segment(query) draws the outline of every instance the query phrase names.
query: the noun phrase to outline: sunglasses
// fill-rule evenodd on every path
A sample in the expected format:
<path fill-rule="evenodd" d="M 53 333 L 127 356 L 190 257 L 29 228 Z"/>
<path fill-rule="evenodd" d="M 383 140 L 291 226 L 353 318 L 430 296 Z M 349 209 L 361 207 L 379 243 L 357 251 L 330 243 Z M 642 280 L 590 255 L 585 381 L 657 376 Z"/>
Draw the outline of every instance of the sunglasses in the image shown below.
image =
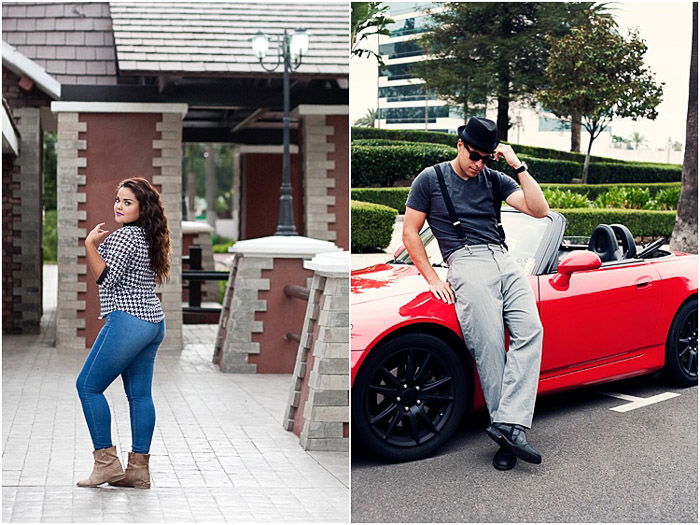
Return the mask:
<path fill-rule="evenodd" d="M 484 155 L 480 155 L 480 154 L 474 151 L 465 143 L 466 144 L 464 144 L 469 154 L 469 159 L 476 162 L 481 160 L 485 161 L 494 159 L 493 154 Z"/>

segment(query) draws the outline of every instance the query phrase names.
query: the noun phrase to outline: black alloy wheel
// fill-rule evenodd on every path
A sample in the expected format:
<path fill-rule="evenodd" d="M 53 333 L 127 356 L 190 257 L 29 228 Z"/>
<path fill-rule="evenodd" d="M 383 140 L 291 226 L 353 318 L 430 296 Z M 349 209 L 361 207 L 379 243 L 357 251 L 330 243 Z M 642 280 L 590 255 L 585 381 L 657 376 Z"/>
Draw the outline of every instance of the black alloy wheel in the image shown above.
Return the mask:
<path fill-rule="evenodd" d="M 448 440 L 457 428 L 470 401 L 471 393 L 467 394 L 467 375 L 465 367 L 450 346 L 435 336 L 424 334 L 407 334 L 398 337 L 374 349 L 363 364 L 353 387 L 353 432 L 372 452 L 386 459 L 400 461 L 419 459 L 432 454 Z"/>
<path fill-rule="evenodd" d="M 666 372 L 674 381 L 682 386 L 698 385 L 698 346 L 697 342 L 698 328 L 698 312 L 697 299 L 691 299 L 680 308 L 673 320 L 666 344 Z"/>

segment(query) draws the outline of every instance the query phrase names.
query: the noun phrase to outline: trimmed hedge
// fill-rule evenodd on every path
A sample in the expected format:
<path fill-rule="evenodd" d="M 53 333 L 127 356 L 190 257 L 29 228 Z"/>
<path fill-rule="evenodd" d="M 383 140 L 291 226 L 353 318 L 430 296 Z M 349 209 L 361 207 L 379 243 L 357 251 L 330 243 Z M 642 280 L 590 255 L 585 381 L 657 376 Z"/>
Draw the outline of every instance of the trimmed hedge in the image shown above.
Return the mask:
<path fill-rule="evenodd" d="M 424 142 L 431 144 L 442 144 L 456 148 L 457 135 L 443 132 L 430 132 L 414 130 L 397 130 L 357 127 L 352 127 L 351 134 L 352 141 L 364 139 L 380 139 L 386 141 Z M 582 165 L 585 159 L 585 154 L 581 153 L 569 152 L 534 146 L 522 145 L 511 142 L 505 142 L 513 145 L 517 153 L 543 159 L 553 159 L 573 161 Z M 605 157 L 591 156 L 591 163 L 603 162 L 608 163 L 625 163 L 629 161 Z M 676 168 L 680 172 L 681 166 L 676 164 L 672 165 L 661 164 L 663 166 Z M 647 163 L 641 162 L 640 165 L 655 165 L 658 163 Z"/>
<path fill-rule="evenodd" d="M 390 244 L 397 213 L 396 209 L 383 205 L 351 200 L 351 221 L 352 226 L 351 245 L 351 251 L 357 253 L 370 251 L 383 250 Z"/>
<path fill-rule="evenodd" d="M 388 206 L 397 210 L 399 214 L 405 214 L 405 203 L 409 193 L 410 187 L 402 187 L 398 188 L 351 188 L 351 199 Z"/>
<path fill-rule="evenodd" d="M 353 143 L 351 150 L 352 182 L 353 187 L 389 187 L 397 185 L 405 185 L 426 167 L 455 157 L 455 148 L 439 144 L 398 142 L 389 143 L 383 142 L 376 145 L 364 145 Z M 681 179 L 681 169 L 673 166 L 653 164 L 631 163 L 609 163 L 591 163 L 589 171 L 589 182 L 594 183 L 643 183 L 676 182 Z M 577 162 L 529 156 L 519 152 L 519 158 L 528 163 L 530 170 L 540 183 L 566 183 L 581 176 L 582 165 Z M 504 160 L 488 163 L 494 168 L 509 174 L 510 170 Z"/>
<path fill-rule="evenodd" d="M 372 186 L 389 187 L 400 181 L 406 183 L 415 177 L 426 167 L 454 157 L 455 149 L 447 146 L 422 144 L 406 144 L 404 145 L 378 146 L 353 146 L 351 152 L 352 174 L 352 185 L 363 187 Z"/>
<path fill-rule="evenodd" d="M 589 175 L 588 180 L 591 184 L 602 183 L 649 183 L 672 182 L 680 182 L 681 178 L 681 167 L 673 165 L 669 165 L 645 163 L 637 163 L 627 162 L 623 164 L 606 162 L 607 163 L 591 163 L 589 167 Z"/>
<path fill-rule="evenodd" d="M 613 224 L 618 223 L 627 226 L 634 236 L 659 236 L 670 237 L 674 228 L 676 212 L 672 211 L 601 209 L 590 208 L 592 209 L 555 209 L 567 218 L 566 236 L 590 236 L 594 228 L 599 224 Z"/>

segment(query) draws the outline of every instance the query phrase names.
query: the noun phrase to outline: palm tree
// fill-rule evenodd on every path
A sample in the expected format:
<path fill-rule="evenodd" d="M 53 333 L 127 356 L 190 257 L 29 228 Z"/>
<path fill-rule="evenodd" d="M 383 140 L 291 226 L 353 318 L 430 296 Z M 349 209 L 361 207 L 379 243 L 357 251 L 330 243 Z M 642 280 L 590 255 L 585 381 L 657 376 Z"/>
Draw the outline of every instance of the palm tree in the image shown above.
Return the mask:
<path fill-rule="evenodd" d="M 375 127 L 375 123 L 378 117 L 377 110 L 372 108 L 368 108 L 366 114 L 354 122 L 354 126 L 365 127 L 371 127 L 371 128 Z"/>
<path fill-rule="evenodd" d="M 695 1 L 692 5 L 692 44 L 690 68 L 688 111 L 686 129 L 686 145 L 682 170 L 682 189 L 679 201 L 675 225 L 670 243 L 670 249 L 694 253 L 698 253 L 698 168 L 697 164 L 698 148 L 698 80 L 697 57 L 697 43 L 698 5 Z"/>
<path fill-rule="evenodd" d="M 634 144 L 634 149 L 636 150 L 640 148 L 638 147 L 642 145 L 646 142 L 646 138 L 638 132 L 633 132 L 629 139 L 632 144 Z"/>

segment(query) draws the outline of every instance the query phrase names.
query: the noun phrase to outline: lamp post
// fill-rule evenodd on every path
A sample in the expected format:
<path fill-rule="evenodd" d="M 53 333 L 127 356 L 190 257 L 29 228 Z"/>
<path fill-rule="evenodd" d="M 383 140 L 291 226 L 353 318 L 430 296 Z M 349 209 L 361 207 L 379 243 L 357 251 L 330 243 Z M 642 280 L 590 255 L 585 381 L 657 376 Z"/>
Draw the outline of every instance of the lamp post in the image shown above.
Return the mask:
<path fill-rule="evenodd" d="M 257 32 L 251 39 L 254 56 L 259 60 L 261 66 L 267 71 L 271 72 L 276 70 L 280 64 L 283 64 L 283 106 L 284 110 L 283 123 L 283 176 L 280 191 L 280 209 L 276 235 L 292 236 L 297 234 L 294 222 L 292 203 L 292 189 L 290 173 L 289 132 L 289 111 L 290 99 L 289 72 L 297 69 L 301 64 L 303 56 L 308 51 L 308 33 L 303 29 L 295 29 L 291 34 L 285 28 L 281 41 L 278 36 L 278 46 L 277 63 L 272 66 L 266 66 L 263 62 L 269 48 L 269 37 L 261 31 Z"/>

